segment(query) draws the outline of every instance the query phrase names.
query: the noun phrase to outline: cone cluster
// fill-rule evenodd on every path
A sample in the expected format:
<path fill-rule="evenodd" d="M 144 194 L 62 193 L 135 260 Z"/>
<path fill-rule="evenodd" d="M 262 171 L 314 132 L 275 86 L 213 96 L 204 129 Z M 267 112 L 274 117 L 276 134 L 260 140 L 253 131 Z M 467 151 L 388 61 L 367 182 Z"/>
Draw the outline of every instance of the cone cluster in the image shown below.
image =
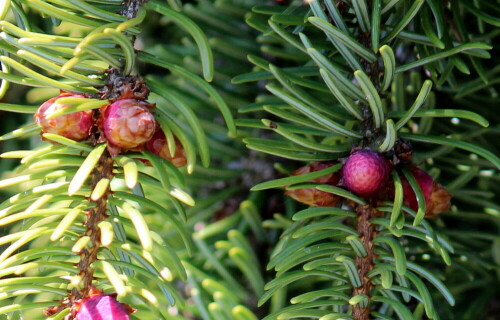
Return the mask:
<path fill-rule="evenodd" d="M 174 136 L 175 151 L 172 155 L 169 146 L 169 142 L 155 118 L 153 111 L 156 106 L 145 101 L 131 98 L 119 98 L 100 108 L 69 113 L 50 118 L 50 115 L 70 106 L 69 104 L 59 103 L 58 99 L 67 97 L 76 98 L 89 98 L 88 96 L 80 94 L 63 93 L 48 100 L 41 105 L 35 114 L 35 122 L 42 127 L 42 133 L 53 133 L 75 141 L 95 141 L 99 143 L 107 143 L 109 152 L 113 156 L 131 151 L 139 152 L 147 150 L 171 162 L 178 167 L 186 165 L 186 154 L 178 140 Z"/>
<path fill-rule="evenodd" d="M 424 196 L 426 205 L 426 217 L 432 217 L 439 213 L 446 211 L 451 207 L 451 194 L 432 178 L 428 173 L 412 164 L 401 164 L 396 166 L 382 154 L 369 149 L 355 150 L 350 156 L 345 159 L 344 164 L 341 170 L 310 181 L 344 188 L 359 196 L 375 203 L 379 201 L 394 200 L 394 183 L 391 177 L 391 173 L 394 169 L 398 171 L 404 167 L 408 168 L 418 184 Z M 333 207 L 338 205 L 342 198 L 334 194 L 311 188 L 286 190 L 287 195 L 300 202 L 311 206 L 326 207 Z M 405 177 L 401 173 L 400 177 L 403 187 L 403 204 L 416 212 L 419 206 L 415 192 Z M 314 162 L 294 171 L 291 175 L 300 175 L 324 169 L 336 164 L 332 162 Z"/>

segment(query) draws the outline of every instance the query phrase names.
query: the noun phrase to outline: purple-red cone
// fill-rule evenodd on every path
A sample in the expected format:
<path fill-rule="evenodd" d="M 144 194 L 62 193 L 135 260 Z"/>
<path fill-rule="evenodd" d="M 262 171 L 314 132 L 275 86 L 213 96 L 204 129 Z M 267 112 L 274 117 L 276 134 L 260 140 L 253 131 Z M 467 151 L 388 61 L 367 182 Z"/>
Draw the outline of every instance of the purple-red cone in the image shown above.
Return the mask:
<path fill-rule="evenodd" d="M 424 171 L 416 167 L 412 166 L 410 170 L 418 184 L 424 196 L 426 204 L 426 217 L 432 217 L 439 213 L 446 211 L 451 207 L 451 194 L 439 184 L 433 180 L 431 176 Z M 416 195 L 408 181 L 403 177 L 401 177 L 403 188 L 403 198 L 404 204 L 414 211 L 418 210 L 418 203 Z"/>
<path fill-rule="evenodd" d="M 83 98 L 87 98 L 85 95 L 65 93 L 48 100 L 41 105 L 35 114 L 35 122 L 42 127 L 42 132 L 57 134 L 76 141 L 81 141 L 87 139 L 89 136 L 94 123 L 93 118 L 93 110 L 86 110 L 58 116 L 47 120 L 47 116 L 70 105 L 57 103 L 56 100 L 63 97 Z"/>
<path fill-rule="evenodd" d="M 146 148 L 153 153 L 169 161 L 177 167 L 181 167 L 186 165 L 187 163 L 186 155 L 185 151 L 180 143 L 176 137 L 175 142 L 176 145 L 174 155 L 170 154 L 168 143 L 164 133 L 159 127 L 156 132 L 150 140 L 146 143 Z"/>
<path fill-rule="evenodd" d="M 108 295 L 101 295 L 103 294 L 89 297 L 85 300 L 80 307 L 76 316 L 76 320 L 130 320 L 129 315 L 125 307 L 119 302 L 112 297 Z"/>
<path fill-rule="evenodd" d="M 301 189 L 288 190 L 284 193 L 297 201 L 311 206 L 324 207 L 334 207 L 341 201 L 339 196 L 312 188 L 303 188 Z M 315 162 L 298 169 L 291 173 L 292 176 L 305 174 L 325 169 L 332 166 L 334 163 L 326 162 Z M 339 182 L 340 178 L 337 173 L 331 173 L 319 178 L 308 181 L 313 182 L 335 185 Z"/>
<path fill-rule="evenodd" d="M 102 129 L 106 138 L 110 144 L 125 150 L 134 149 L 144 144 L 151 139 L 155 131 L 156 122 L 147 103 L 133 99 L 122 99 L 114 102 L 110 105 L 105 107 L 103 112 L 104 118 L 102 125 Z"/>
<path fill-rule="evenodd" d="M 374 195 L 382 190 L 382 188 L 388 183 L 390 172 L 390 167 L 388 162 L 381 154 L 371 150 L 366 149 L 355 152 L 349 156 L 342 169 L 343 183 L 347 189 L 360 196 L 366 197 Z"/>

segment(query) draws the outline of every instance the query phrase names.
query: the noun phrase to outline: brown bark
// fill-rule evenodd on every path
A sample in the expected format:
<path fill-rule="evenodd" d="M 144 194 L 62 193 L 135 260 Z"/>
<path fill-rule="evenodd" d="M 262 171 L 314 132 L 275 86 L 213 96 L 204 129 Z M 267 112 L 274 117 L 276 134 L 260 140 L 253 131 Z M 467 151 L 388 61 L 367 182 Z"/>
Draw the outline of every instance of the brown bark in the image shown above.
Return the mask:
<path fill-rule="evenodd" d="M 130 19 L 136 17 L 137 12 L 144 3 L 148 1 L 149 0 L 126 0 L 122 10 L 120 10 L 119 14 L 126 17 Z"/>
<path fill-rule="evenodd" d="M 372 241 L 374 237 L 375 233 L 374 225 L 369 221 L 375 214 L 376 210 L 370 205 L 360 206 L 355 209 L 358 214 L 357 221 L 357 230 L 360 235 L 360 238 L 367 253 L 366 257 L 356 257 L 356 265 L 359 276 L 361 280 L 361 285 L 353 290 L 353 296 L 360 295 L 365 295 L 370 297 L 370 293 L 373 287 L 371 280 L 368 276 L 368 274 L 373 268 L 375 255 Z M 362 307 L 358 304 L 353 307 L 353 318 L 357 320 L 367 320 L 371 319 L 369 305 Z"/>
<path fill-rule="evenodd" d="M 97 259 L 97 255 L 99 251 L 101 233 L 98 227 L 99 223 L 107 218 L 108 216 L 106 212 L 107 200 L 110 190 L 109 185 L 108 188 L 102 197 L 95 202 L 96 206 L 87 212 L 87 219 L 85 223 L 86 227 L 85 235 L 91 238 L 91 246 L 83 249 L 80 253 L 80 261 L 78 264 L 79 274 L 82 278 L 81 282 L 83 285 L 80 290 L 73 289 L 72 294 L 75 300 L 87 297 L 92 285 L 94 270 L 91 266 Z M 104 178 L 111 180 L 113 176 L 112 170 L 114 161 L 107 151 L 105 150 L 99 161 L 98 165 L 94 169 L 92 173 L 92 187 L 95 187 L 98 182 Z"/>

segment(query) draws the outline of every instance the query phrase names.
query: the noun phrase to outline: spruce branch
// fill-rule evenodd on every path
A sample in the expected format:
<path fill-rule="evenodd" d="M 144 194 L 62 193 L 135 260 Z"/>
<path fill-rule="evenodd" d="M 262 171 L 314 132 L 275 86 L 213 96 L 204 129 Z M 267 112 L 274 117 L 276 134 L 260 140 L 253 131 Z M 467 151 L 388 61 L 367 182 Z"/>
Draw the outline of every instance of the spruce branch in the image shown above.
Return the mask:
<path fill-rule="evenodd" d="M 361 296 L 367 297 L 367 301 L 370 301 L 371 292 L 374 287 L 372 280 L 368 275 L 375 265 L 375 255 L 373 242 L 375 235 L 375 227 L 369 220 L 375 216 L 377 211 L 370 203 L 366 205 L 356 205 L 355 212 L 357 213 L 356 224 L 356 229 L 359 234 L 360 239 L 367 254 L 362 257 L 357 256 L 355 262 L 357 270 L 361 283 L 358 287 L 353 288 L 352 297 Z M 382 114 L 376 115 L 377 111 L 368 103 L 361 101 L 360 106 L 363 119 L 361 122 L 360 132 L 363 134 L 364 138 L 360 140 L 358 145 L 353 147 L 353 151 L 366 147 L 373 147 L 375 141 L 378 141 L 378 136 L 383 134 L 381 128 L 376 126 L 376 122 L 373 118 L 377 116 L 384 118 Z M 377 58 L 373 63 L 361 57 L 360 62 L 369 80 L 378 92 L 380 89 L 380 81 L 382 74 L 379 68 L 379 62 Z M 355 320 L 367 320 L 372 319 L 370 307 L 370 303 L 356 303 L 352 309 L 352 315 Z M 358 25 L 358 41 L 362 46 L 371 51 L 372 47 L 371 30 L 363 30 Z M 330 16 L 331 20 L 335 19 Z"/>
<path fill-rule="evenodd" d="M 96 206 L 86 212 L 85 231 L 83 236 L 89 238 L 91 245 L 83 249 L 79 252 L 80 260 L 77 265 L 78 271 L 78 276 L 80 277 L 79 288 L 73 288 L 67 299 L 63 301 L 59 307 L 52 307 L 44 313 L 50 315 L 59 312 L 65 308 L 70 308 L 71 312 L 65 316 L 64 320 L 71 320 L 75 319 L 81 302 L 89 297 L 94 287 L 93 283 L 95 270 L 91 265 L 98 260 L 101 247 L 101 231 L 99 227 L 99 223 L 106 220 L 110 216 L 107 214 L 108 198 L 111 193 L 111 188 L 109 182 L 106 189 L 97 200 L 87 199 L 91 202 L 94 202 Z M 106 84 L 94 96 L 103 100 L 112 99 L 117 99 L 125 97 L 141 100 L 146 100 L 150 91 L 148 87 L 140 77 L 134 76 L 124 75 L 122 70 L 116 67 L 110 66 L 106 72 L 107 74 Z M 106 148 L 101 155 L 98 163 L 93 170 L 90 176 L 91 180 L 90 187 L 93 191 L 99 183 L 104 179 L 111 181 L 114 176 L 113 170 L 115 163 L 114 158 Z M 127 0 L 118 14 L 131 19 L 135 18 L 139 9 L 147 0 Z M 96 143 L 105 142 L 104 137 L 102 132 L 97 132 L 91 139 L 90 143 L 95 146 Z M 132 37 L 131 42 L 135 42 L 135 37 Z"/>

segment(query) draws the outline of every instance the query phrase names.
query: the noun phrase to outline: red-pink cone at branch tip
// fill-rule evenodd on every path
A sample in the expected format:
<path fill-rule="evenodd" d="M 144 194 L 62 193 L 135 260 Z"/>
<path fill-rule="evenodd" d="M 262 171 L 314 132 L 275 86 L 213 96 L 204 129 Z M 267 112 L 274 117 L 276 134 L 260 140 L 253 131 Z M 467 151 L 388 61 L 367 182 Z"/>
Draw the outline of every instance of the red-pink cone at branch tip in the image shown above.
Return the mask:
<path fill-rule="evenodd" d="M 167 140 L 163 131 L 157 125 L 157 129 L 158 128 L 152 138 L 147 142 L 146 146 L 148 150 L 157 155 L 169 161 L 177 167 L 181 167 L 186 165 L 187 163 L 186 155 L 185 151 L 180 143 L 176 137 L 175 140 L 176 145 L 175 152 L 173 156 L 170 153 Z"/>
<path fill-rule="evenodd" d="M 340 201 L 340 197 L 331 193 L 326 192 L 311 188 L 302 188 L 300 189 L 288 190 L 284 193 L 297 201 L 311 206 L 324 207 L 335 207 Z M 301 175 L 325 169 L 335 164 L 328 162 L 315 162 L 298 169 L 291 173 L 292 176 Z M 332 185 L 336 185 L 340 179 L 339 175 L 335 172 L 316 179 L 311 180 L 308 182 L 314 182 Z"/>
<path fill-rule="evenodd" d="M 416 167 L 411 167 L 410 169 L 418 184 L 421 189 L 425 199 L 426 205 L 426 217 L 432 217 L 437 214 L 448 210 L 451 206 L 451 194 L 439 184 L 433 180 L 431 176 L 424 171 Z M 404 204 L 414 211 L 418 211 L 418 203 L 416 195 L 408 181 L 403 177 L 401 177 L 403 186 L 403 196 Z"/>
<path fill-rule="evenodd" d="M 112 297 L 108 295 L 96 295 L 86 299 L 80 307 L 77 314 L 76 319 L 79 320 L 130 320 L 129 316 L 126 310 L 123 305 Z"/>
<path fill-rule="evenodd" d="M 147 103 L 132 99 L 122 99 L 117 101 L 106 107 L 104 111 L 103 131 L 107 140 L 112 144 L 123 149 L 132 149 L 144 144 L 151 139 L 155 131 L 156 122 L 153 115 L 150 110 Z"/>
<path fill-rule="evenodd" d="M 364 196 L 365 197 L 374 195 L 380 191 L 386 184 L 389 179 L 390 170 L 388 162 L 381 154 L 371 150 L 365 149 L 356 152 L 350 155 L 344 165 L 342 171 L 343 179 L 343 183 L 347 189 L 360 196 Z"/>
<path fill-rule="evenodd" d="M 63 97 L 82 98 L 87 98 L 85 95 L 65 93 L 48 100 L 41 105 L 35 114 L 35 122 L 42 127 L 42 132 L 57 134 L 76 141 L 81 141 L 87 139 L 89 136 L 94 123 L 93 118 L 93 110 L 86 110 L 58 116 L 47 120 L 48 116 L 53 113 L 69 106 L 69 105 L 56 102 L 56 100 Z"/>

